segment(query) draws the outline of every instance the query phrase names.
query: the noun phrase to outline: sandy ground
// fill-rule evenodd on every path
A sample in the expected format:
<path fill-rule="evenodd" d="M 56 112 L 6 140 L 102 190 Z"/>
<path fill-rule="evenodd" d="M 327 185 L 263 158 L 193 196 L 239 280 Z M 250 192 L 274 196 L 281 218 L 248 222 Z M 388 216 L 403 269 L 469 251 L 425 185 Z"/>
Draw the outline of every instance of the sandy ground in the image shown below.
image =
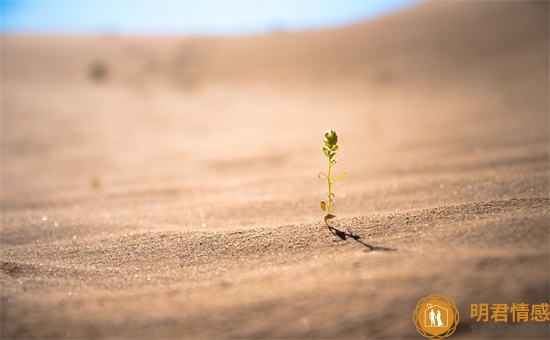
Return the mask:
<path fill-rule="evenodd" d="M 470 303 L 549 303 L 549 127 L 548 116 L 549 2 L 440 2 L 423 4 L 377 20 L 329 30 L 236 37 L 2 36 L 2 131 L 1 338 L 185 337 L 196 338 L 260 337 L 273 338 L 420 338 L 411 317 L 418 301 L 429 294 L 443 294 L 454 300 L 460 312 L 460 323 L 451 338 L 549 338 L 541 332 L 472 333 L 470 326 L 481 323 L 470 317 Z M 324 228 L 319 203 L 327 190 L 316 174 L 327 169 L 321 148 L 324 130 L 337 130 L 342 158 L 334 170 L 348 173 L 335 187 L 335 234 Z"/>

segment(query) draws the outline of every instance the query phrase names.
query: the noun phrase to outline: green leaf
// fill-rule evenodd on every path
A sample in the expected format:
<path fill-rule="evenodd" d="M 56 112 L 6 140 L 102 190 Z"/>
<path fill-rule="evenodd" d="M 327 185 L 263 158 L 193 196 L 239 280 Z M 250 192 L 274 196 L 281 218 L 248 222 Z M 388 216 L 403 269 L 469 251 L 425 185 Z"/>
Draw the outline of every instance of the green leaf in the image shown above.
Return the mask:
<path fill-rule="evenodd" d="M 338 140 L 338 137 L 335 131 L 331 129 L 325 132 L 325 138 L 324 140 L 325 144 L 332 145 L 336 145 Z"/>
<path fill-rule="evenodd" d="M 342 173 L 335 178 L 331 183 L 333 184 L 340 179 L 346 175 L 346 172 L 344 172 Z"/>

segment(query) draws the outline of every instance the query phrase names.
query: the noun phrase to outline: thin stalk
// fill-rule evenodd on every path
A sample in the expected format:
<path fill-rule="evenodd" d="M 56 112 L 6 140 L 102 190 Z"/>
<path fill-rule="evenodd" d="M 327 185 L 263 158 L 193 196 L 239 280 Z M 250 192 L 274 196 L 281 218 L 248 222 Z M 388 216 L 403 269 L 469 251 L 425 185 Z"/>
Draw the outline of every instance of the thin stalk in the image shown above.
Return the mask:
<path fill-rule="evenodd" d="M 327 196 L 328 194 L 328 201 L 326 213 L 328 216 L 330 213 L 331 206 L 332 200 L 332 191 L 331 172 L 332 165 L 331 160 L 331 158 L 328 158 L 328 171 L 327 175 L 328 191 Z M 328 227 L 329 225 L 328 220 L 326 220 L 326 223 Z"/>

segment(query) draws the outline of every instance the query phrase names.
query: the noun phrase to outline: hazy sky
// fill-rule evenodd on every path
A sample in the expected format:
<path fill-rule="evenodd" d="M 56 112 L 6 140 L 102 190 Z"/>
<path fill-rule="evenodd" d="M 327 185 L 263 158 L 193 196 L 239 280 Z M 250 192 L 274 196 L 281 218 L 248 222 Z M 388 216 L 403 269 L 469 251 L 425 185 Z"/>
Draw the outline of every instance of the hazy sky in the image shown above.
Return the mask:
<path fill-rule="evenodd" d="M 103 0 L 23 1 L 0 1 L 2 5 L 2 31 L 10 33 L 95 33 L 152 34 L 230 34 L 259 33 L 275 30 L 294 30 L 335 26 L 378 16 L 418 2 L 414 0 L 319 1 L 293 1 L 289 0 L 269 1 L 258 1 L 242 0 L 192 1 L 117 0 L 111 1 Z"/>

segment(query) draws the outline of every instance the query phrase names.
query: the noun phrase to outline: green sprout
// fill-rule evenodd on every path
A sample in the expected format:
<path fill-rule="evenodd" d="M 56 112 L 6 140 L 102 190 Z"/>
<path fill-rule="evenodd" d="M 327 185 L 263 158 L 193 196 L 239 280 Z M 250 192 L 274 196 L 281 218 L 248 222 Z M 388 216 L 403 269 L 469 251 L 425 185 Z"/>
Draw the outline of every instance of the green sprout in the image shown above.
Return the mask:
<path fill-rule="evenodd" d="M 328 173 L 321 172 L 317 175 L 321 179 L 326 179 L 328 187 L 327 196 L 327 202 L 323 201 L 320 202 L 320 207 L 326 214 L 324 218 L 327 228 L 331 228 L 329 221 L 337 216 L 331 214 L 331 207 L 335 196 L 332 190 L 332 185 L 342 178 L 346 173 L 344 172 L 340 174 L 333 180 L 331 180 L 331 176 L 332 168 L 341 158 L 335 158 L 336 151 L 338 150 L 338 136 L 334 130 L 328 130 L 325 134 L 324 140 L 324 144 L 322 148 L 325 155 L 328 159 Z"/>

